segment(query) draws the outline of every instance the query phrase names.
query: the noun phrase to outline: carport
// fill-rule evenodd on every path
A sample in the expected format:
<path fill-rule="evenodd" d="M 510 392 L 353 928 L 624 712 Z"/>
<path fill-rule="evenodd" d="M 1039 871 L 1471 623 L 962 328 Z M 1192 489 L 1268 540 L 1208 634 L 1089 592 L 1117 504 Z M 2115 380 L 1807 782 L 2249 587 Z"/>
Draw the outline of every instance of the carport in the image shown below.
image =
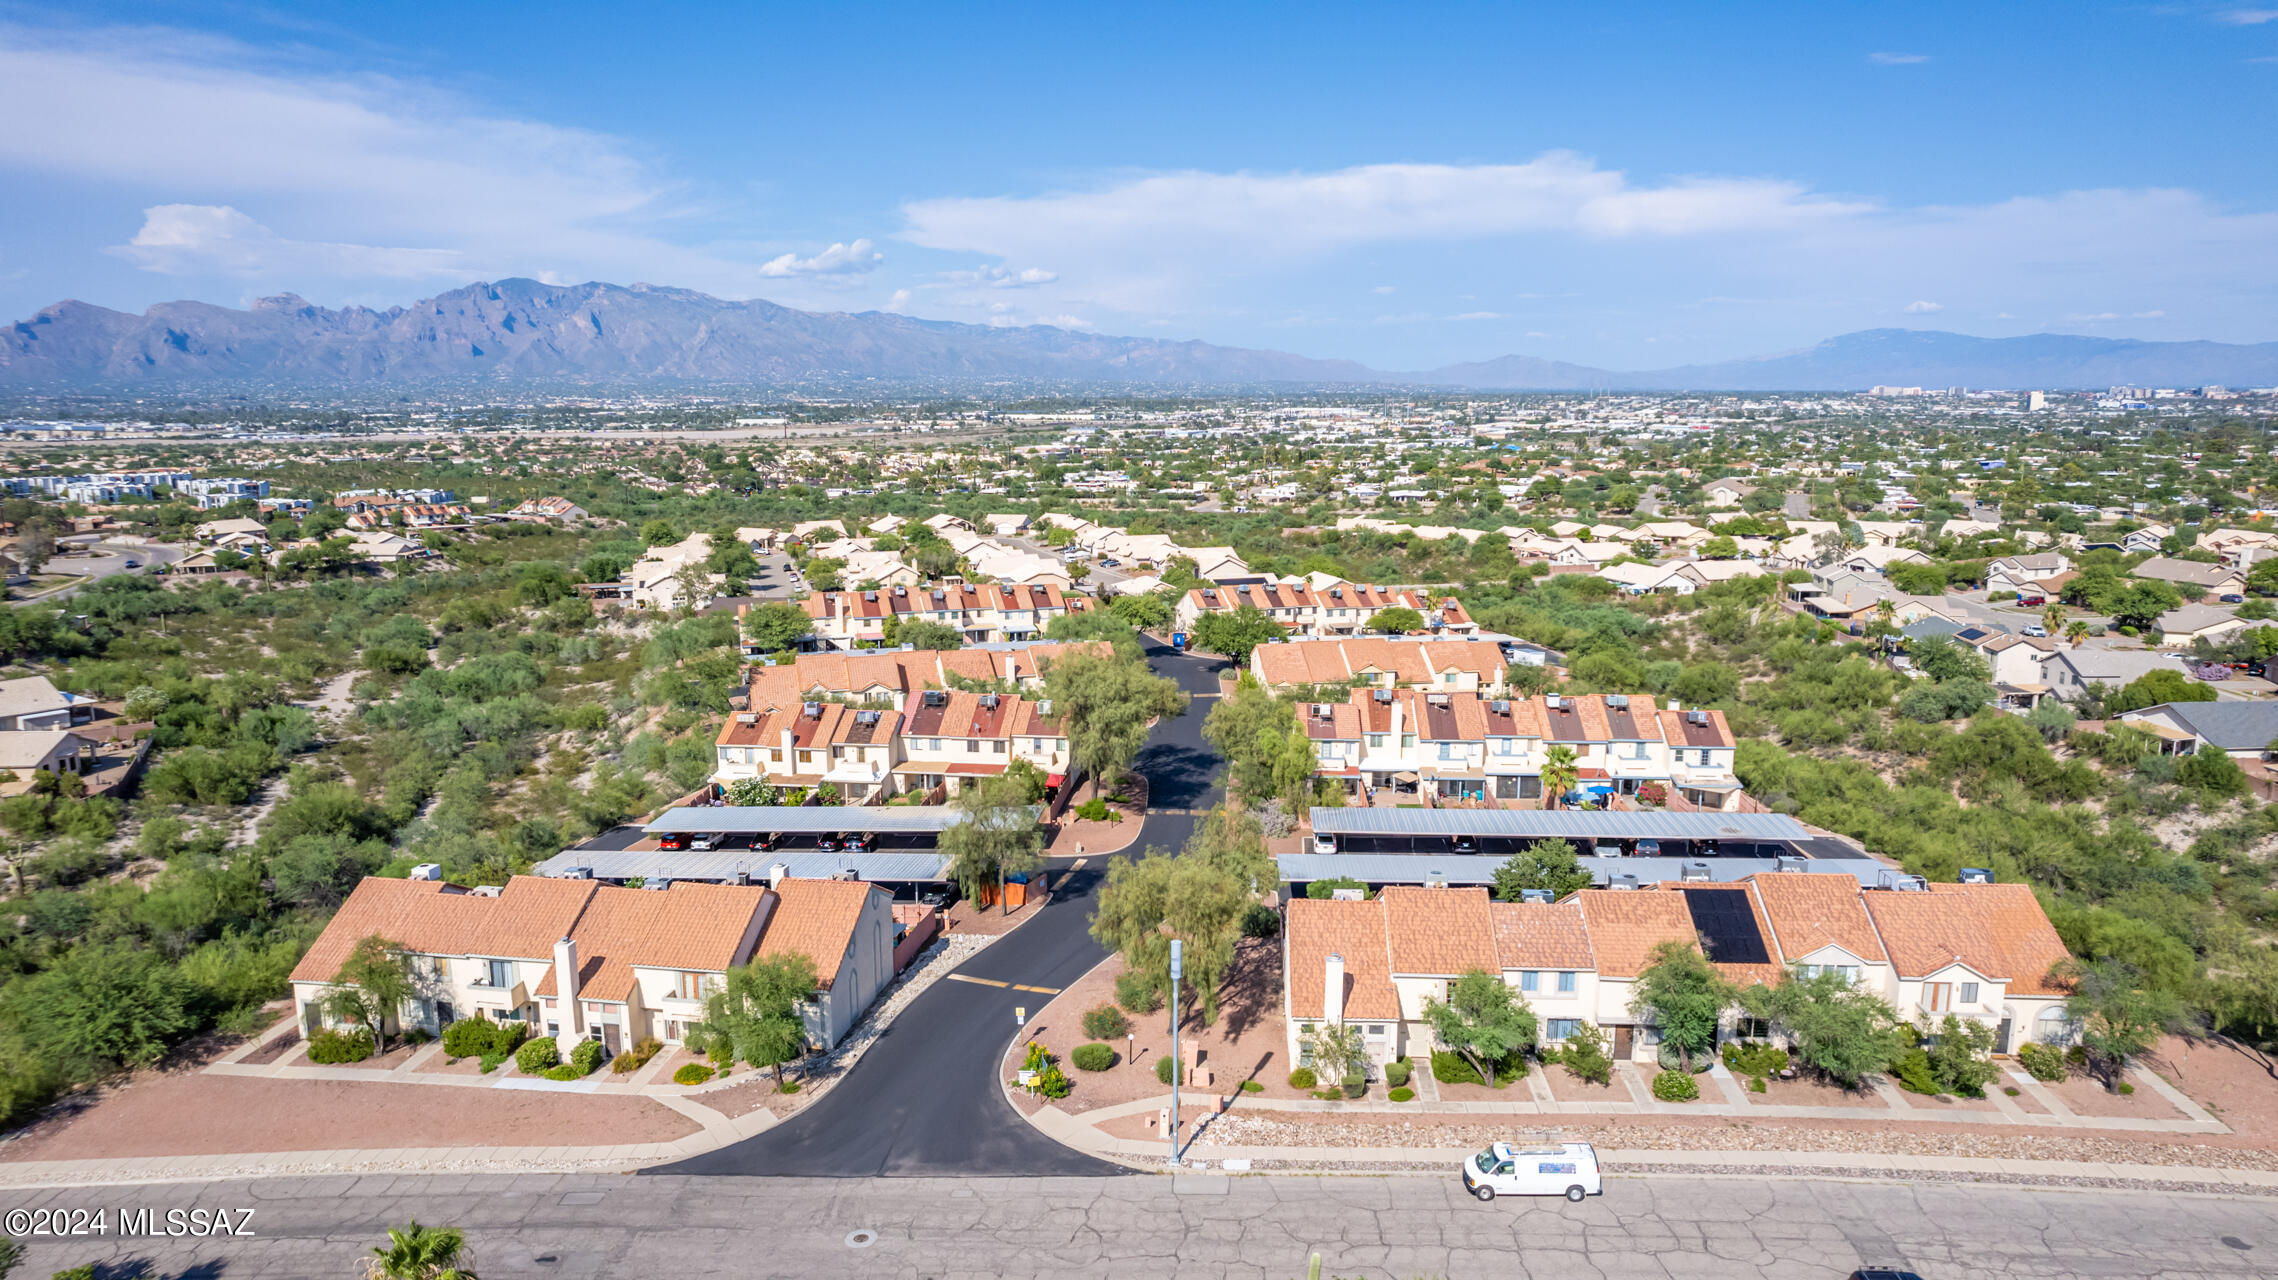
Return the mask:
<path fill-rule="evenodd" d="M 1540 840 L 1565 839 L 1581 854 L 1636 855 L 1643 840 L 1647 851 L 1674 858 L 1741 857 L 1767 859 L 1794 853 L 1812 836 L 1802 824 L 1783 814 L 1681 813 L 1654 811 L 1314 808 L 1310 812 L 1315 835 L 1331 837 L 1339 854 L 1471 854 L 1501 860 Z"/>

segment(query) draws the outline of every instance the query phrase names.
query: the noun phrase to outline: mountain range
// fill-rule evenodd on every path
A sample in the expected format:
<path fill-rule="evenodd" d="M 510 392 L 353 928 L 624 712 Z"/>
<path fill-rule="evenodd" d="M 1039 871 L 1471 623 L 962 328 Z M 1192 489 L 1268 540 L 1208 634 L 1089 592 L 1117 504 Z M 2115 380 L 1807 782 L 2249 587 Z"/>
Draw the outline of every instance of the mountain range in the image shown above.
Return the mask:
<path fill-rule="evenodd" d="M 1043 383 L 1157 387 L 1304 386 L 1427 386 L 1487 390 L 1857 390 L 1880 384 L 2063 389 L 2122 385 L 2278 384 L 2278 343 L 2154 342 L 2054 334 L 1995 339 L 1932 331 L 1881 329 L 1841 335 L 1804 350 L 1745 360 L 1644 371 L 1614 371 L 1518 355 L 1418 372 L 1382 372 L 1351 362 L 1210 344 L 1100 335 L 1047 326 L 1001 327 L 923 320 L 886 312 L 805 312 L 761 300 L 730 301 L 683 289 L 598 283 L 562 286 L 513 279 L 458 288 L 407 307 L 326 309 L 291 294 L 261 299 L 244 311 L 191 301 L 158 304 L 139 316 L 77 301 L 62 301 L 0 332 L 0 390 L 193 390 L 251 385 L 365 391 L 444 384 L 515 386 Z"/>

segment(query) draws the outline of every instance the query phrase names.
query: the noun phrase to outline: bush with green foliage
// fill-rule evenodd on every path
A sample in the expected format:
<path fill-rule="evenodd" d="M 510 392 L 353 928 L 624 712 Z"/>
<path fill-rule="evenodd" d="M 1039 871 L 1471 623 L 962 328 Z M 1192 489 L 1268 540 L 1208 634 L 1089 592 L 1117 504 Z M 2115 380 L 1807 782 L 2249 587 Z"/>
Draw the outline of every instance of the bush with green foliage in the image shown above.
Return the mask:
<path fill-rule="evenodd" d="M 685 1086 L 701 1084 L 711 1079 L 714 1074 L 713 1068 L 703 1063 L 687 1063 L 678 1068 L 673 1075 L 673 1083 Z"/>
<path fill-rule="evenodd" d="M 1682 1070 L 1663 1070 L 1656 1075 L 1652 1085 L 1653 1097 L 1664 1102 L 1680 1102 L 1697 1100 L 1700 1096 L 1699 1084 L 1693 1075 Z"/>
<path fill-rule="evenodd" d="M 2016 1054 L 2017 1061 L 2036 1080 L 2046 1083 L 2056 1083 L 2066 1078 L 2068 1070 L 2063 1051 L 2052 1046 L 2036 1042 L 2029 1042 L 2019 1047 Z"/>
<path fill-rule="evenodd" d="M 1072 1089 L 1072 1082 L 1058 1065 L 1047 1065 L 1037 1076 L 1033 1087 L 1036 1092 L 1047 1098 L 1058 1099 L 1068 1096 Z"/>
<path fill-rule="evenodd" d="M 514 1055 L 517 1069 L 526 1074 L 537 1075 L 560 1063 L 560 1056 L 556 1039 L 552 1036 L 542 1036 L 530 1040 L 521 1045 Z"/>
<path fill-rule="evenodd" d="M 1070 1054 L 1070 1062 L 1081 1071 L 1098 1072 L 1108 1070 L 1116 1064 L 1118 1054 L 1112 1047 L 1103 1043 L 1087 1043 L 1076 1047 Z"/>
<path fill-rule="evenodd" d="M 1179 1070 L 1177 1060 L 1168 1056 L 1158 1058 L 1155 1072 L 1159 1082 L 1166 1085 L 1174 1084 L 1174 1077 L 1180 1084 L 1185 1082 Z"/>
<path fill-rule="evenodd" d="M 1584 1082 L 1605 1086 L 1611 1084 L 1613 1064 L 1608 1054 L 1605 1033 L 1590 1023 L 1582 1022 L 1558 1051 L 1557 1059 L 1571 1075 Z"/>
<path fill-rule="evenodd" d="M 1258 1093 L 1263 1092 L 1265 1086 L 1258 1080 L 1244 1080 L 1240 1087 L 1243 1092 L 1250 1093 Z"/>
<path fill-rule="evenodd" d="M 1899 1085 L 1908 1091 L 1929 1096 L 1936 1096 L 1944 1091 L 1932 1071 L 1928 1053 L 1919 1046 L 1901 1052 L 1891 1063 L 1890 1073 Z"/>
<path fill-rule="evenodd" d="M 1482 1077 L 1461 1054 L 1437 1049 L 1431 1055 L 1430 1061 L 1433 1078 L 1441 1083 L 1452 1084 L 1484 1084 Z M 1495 1063 L 1496 1087 L 1501 1087 L 1523 1078 L 1529 1067 L 1523 1053 L 1515 1052 Z"/>
<path fill-rule="evenodd" d="M 1311 1090 L 1318 1086 L 1318 1076 L 1311 1068 L 1299 1067 L 1288 1074 L 1287 1082 L 1291 1087 L 1301 1090 Z"/>
<path fill-rule="evenodd" d="M 1138 970 L 1127 970 L 1115 980 L 1116 1001 L 1123 1009 L 1135 1014 L 1147 1014 L 1161 1010 L 1166 996 L 1151 974 Z"/>
<path fill-rule="evenodd" d="M 1326 900 L 1333 898 L 1336 891 L 1340 889 L 1361 890 L 1366 896 L 1369 892 L 1365 883 L 1359 880 L 1346 877 L 1313 881 L 1308 884 L 1306 895 L 1309 899 Z"/>
<path fill-rule="evenodd" d="M 1388 1085 L 1396 1088 L 1407 1084 L 1413 1072 L 1413 1064 L 1404 1058 L 1385 1064 L 1384 1069 L 1385 1080 Z"/>
<path fill-rule="evenodd" d="M 374 1041 L 370 1032 L 362 1029 L 344 1032 L 328 1028 L 318 1030 L 309 1039 L 307 1057 L 311 1063 L 322 1065 L 360 1062 L 370 1058 L 374 1050 Z"/>
<path fill-rule="evenodd" d="M 646 1065 L 663 1047 L 660 1041 L 652 1037 L 645 1037 L 630 1049 L 619 1054 L 611 1063 L 612 1074 L 628 1074 Z"/>
<path fill-rule="evenodd" d="M 512 1055 L 506 1052 L 488 1052 L 481 1055 L 479 1061 L 479 1068 L 481 1073 L 486 1075 L 495 1072 L 497 1068 L 505 1063 Z"/>
<path fill-rule="evenodd" d="M 1085 1034 L 1095 1040 L 1105 1041 L 1125 1036 L 1130 1030 L 1129 1021 L 1122 1010 L 1113 1005 L 1103 1004 L 1086 1011 L 1081 1021 Z"/>
<path fill-rule="evenodd" d="M 1272 907 L 1257 902 L 1247 909 L 1242 919 L 1242 932 L 1245 937 L 1263 939 L 1273 938 L 1279 935 L 1282 925 L 1280 913 Z"/>
<path fill-rule="evenodd" d="M 1413 1089 L 1406 1087 L 1396 1087 L 1389 1090 L 1387 1095 L 1388 1099 L 1394 1102 L 1406 1102 L 1414 1099 L 1415 1093 Z"/>

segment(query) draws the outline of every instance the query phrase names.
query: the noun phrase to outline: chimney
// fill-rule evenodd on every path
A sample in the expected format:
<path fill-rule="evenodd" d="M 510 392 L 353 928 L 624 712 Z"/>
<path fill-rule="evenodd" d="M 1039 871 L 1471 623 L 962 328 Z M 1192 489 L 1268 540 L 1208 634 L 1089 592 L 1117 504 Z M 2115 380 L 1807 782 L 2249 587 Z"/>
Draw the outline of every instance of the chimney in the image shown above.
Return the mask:
<path fill-rule="evenodd" d="M 766 880 L 770 888 L 779 889 L 783 880 L 788 877 L 789 869 L 785 863 L 777 862 L 767 867 Z"/>
<path fill-rule="evenodd" d="M 1344 1013 L 1345 968 L 1341 954 L 1331 953 L 1325 961 L 1323 1018 L 1328 1025 L 1342 1026 Z"/>
<path fill-rule="evenodd" d="M 563 936 L 554 946 L 554 973 L 557 992 L 557 1007 L 560 1012 L 557 1041 L 562 1057 L 566 1060 L 569 1050 L 585 1037 L 585 1031 L 579 985 L 579 962 L 577 948 L 573 939 Z"/>

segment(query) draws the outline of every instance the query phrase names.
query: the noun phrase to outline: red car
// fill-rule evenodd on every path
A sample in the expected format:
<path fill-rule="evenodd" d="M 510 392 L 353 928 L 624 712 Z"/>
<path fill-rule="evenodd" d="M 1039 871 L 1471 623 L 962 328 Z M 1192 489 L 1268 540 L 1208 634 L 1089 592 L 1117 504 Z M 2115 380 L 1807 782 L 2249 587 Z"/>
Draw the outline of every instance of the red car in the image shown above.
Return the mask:
<path fill-rule="evenodd" d="M 2016 603 L 2021 607 L 2041 607 L 2047 603 L 2045 596 L 2041 595 L 2024 596 L 2020 594 Z"/>
<path fill-rule="evenodd" d="M 672 851 L 685 850 L 688 846 L 688 836 L 682 833 L 667 833 L 659 837 L 659 849 Z"/>

